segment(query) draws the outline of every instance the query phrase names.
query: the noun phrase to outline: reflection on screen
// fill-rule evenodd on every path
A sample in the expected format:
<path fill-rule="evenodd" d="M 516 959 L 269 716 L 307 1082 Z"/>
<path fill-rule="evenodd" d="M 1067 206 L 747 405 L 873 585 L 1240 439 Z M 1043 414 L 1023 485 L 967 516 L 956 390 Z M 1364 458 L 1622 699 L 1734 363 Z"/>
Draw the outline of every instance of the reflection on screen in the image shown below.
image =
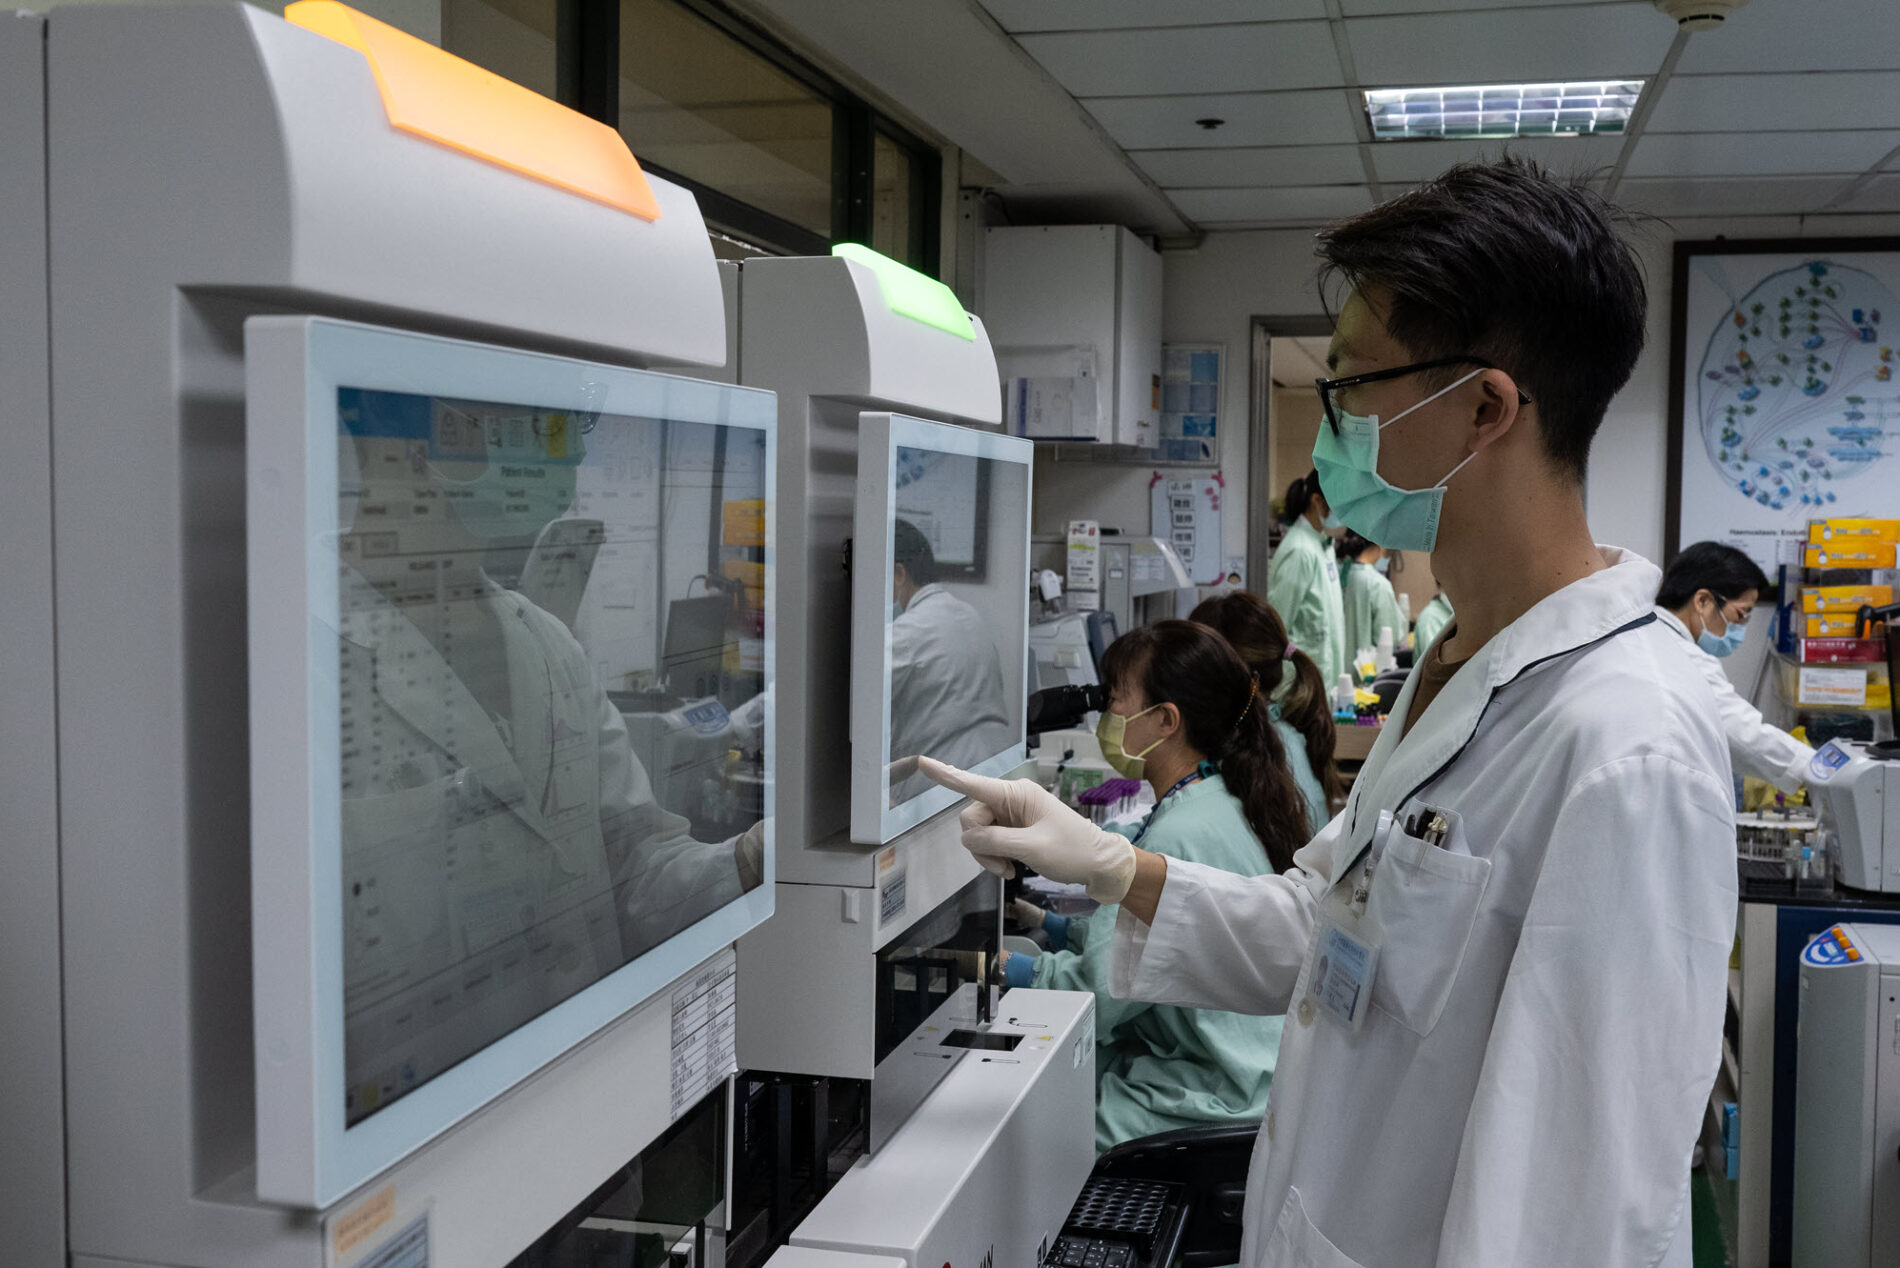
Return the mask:
<path fill-rule="evenodd" d="M 1022 740 L 1025 693 L 1022 639 L 1027 620 L 1024 547 L 1027 537 L 1027 469 L 1021 464 L 900 446 L 896 451 L 894 513 L 890 550 L 894 602 L 889 633 L 890 663 L 891 750 L 887 757 L 891 806 L 902 804 L 933 787 L 910 759 L 927 755 L 968 769 L 996 756 Z"/>
<path fill-rule="evenodd" d="M 346 1122 L 354 1124 L 758 885 L 762 758 L 738 752 L 728 714 L 762 690 L 764 438 L 751 429 L 344 388 L 339 391 L 338 671 L 343 849 Z"/>

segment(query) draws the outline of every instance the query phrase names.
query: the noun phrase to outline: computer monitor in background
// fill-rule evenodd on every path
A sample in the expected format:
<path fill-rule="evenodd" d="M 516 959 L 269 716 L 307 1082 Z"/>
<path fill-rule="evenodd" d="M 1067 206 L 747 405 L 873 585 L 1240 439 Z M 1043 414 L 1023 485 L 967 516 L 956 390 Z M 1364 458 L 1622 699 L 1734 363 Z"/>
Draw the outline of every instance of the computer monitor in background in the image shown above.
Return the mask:
<path fill-rule="evenodd" d="M 851 839 L 882 844 L 958 800 L 955 794 L 934 784 L 916 770 L 916 758 L 925 755 L 986 774 L 1006 773 L 1025 760 L 1029 593 L 1030 474 L 1034 445 L 1021 439 L 888 413 L 861 414 L 853 565 L 851 715 L 852 766 Z"/>

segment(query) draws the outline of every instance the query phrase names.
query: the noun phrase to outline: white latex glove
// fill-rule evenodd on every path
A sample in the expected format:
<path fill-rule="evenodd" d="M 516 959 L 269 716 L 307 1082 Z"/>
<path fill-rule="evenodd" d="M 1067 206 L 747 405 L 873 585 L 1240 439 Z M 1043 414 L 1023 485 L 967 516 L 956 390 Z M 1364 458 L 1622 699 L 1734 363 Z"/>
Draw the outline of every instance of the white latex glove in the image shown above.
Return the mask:
<path fill-rule="evenodd" d="M 1035 929 L 1044 926 L 1045 909 L 1018 897 L 1011 902 L 1010 914 L 1015 923 L 1026 928 Z"/>
<path fill-rule="evenodd" d="M 1101 904 L 1119 903 L 1132 884 L 1136 869 L 1136 851 L 1127 838 L 1106 831 L 1076 813 L 1040 785 L 1028 780 L 1006 781 L 972 774 L 929 758 L 919 758 L 919 769 L 935 782 L 972 799 L 973 804 L 962 812 L 962 843 L 988 871 L 1005 877 L 1015 874 L 1010 860 L 1020 861 L 1057 883 L 1083 883 L 1090 898 Z"/>

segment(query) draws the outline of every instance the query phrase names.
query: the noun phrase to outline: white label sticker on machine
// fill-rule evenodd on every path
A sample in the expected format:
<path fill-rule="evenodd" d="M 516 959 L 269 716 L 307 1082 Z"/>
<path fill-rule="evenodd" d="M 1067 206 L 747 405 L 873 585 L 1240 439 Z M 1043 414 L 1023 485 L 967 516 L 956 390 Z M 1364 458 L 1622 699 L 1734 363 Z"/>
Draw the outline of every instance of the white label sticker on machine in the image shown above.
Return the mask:
<path fill-rule="evenodd" d="M 671 1119 L 675 1121 L 728 1076 L 737 1072 L 735 1035 L 736 953 L 729 947 L 696 973 L 673 988 L 672 1007 Z"/>
<path fill-rule="evenodd" d="M 1798 691 L 1798 703 L 1860 707 L 1865 706 L 1868 680 L 1866 671 L 1859 669 L 1835 669 L 1804 667 L 1799 670 Z"/>
<path fill-rule="evenodd" d="M 897 847 L 893 845 L 880 852 L 876 861 L 876 876 L 879 908 L 877 921 L 880 926 L 887 925 L 903 914 L 907 904 L 907 869 L 900 864 Z"/>
<path fill-rule="evenodd" d="M 1082 1033 L 1078 1037 L 1072 1048 L 1072 1059 L 1073 1067 L 1079 1069 L 1087 1056 L 1091 1054 L 1095 1043 L 1096 1027 L 1095 1015 L 1092 1007 Z"/>

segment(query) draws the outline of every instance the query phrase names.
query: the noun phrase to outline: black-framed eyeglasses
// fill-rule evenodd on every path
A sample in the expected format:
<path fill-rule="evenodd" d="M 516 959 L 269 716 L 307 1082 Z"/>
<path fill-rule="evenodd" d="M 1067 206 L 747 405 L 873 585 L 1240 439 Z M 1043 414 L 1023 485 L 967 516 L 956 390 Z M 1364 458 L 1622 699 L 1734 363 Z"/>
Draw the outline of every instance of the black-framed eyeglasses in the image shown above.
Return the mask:
<path fill-rule="evenodd" d="M 1732 624 L 1742 626 L 1746 626 L 1752 613 L 1752 609 L 1737 616 L 1730 616 L 1727 610 L 1729 604 L 1735 600 L 1724 597 L 1711 589 L 1707 592 L 1716 600 L 1717 610 L 1723 617 L 1725 624 Z"/>
<path fill-rule="evenodd" d="M 1339 423 L 1331 393 L 1341 389 L 1404 377 L 1416 373 L 1458 365 L 1467 365 L 1485 369 L 1498 369 L 1487 361 L 1467 356 L 1455 356 L 1420 362 L 1364 374 L 1333 379 L 1321 378 L 1315 380 L 1316 389 L 1321 400 L 1326 419 L 1336 435 L 1340 432 Z M 1519 404 L 1524 405 L 1532 404 L 1532 398 L 1520 388 L 1518 392 Z"/>

